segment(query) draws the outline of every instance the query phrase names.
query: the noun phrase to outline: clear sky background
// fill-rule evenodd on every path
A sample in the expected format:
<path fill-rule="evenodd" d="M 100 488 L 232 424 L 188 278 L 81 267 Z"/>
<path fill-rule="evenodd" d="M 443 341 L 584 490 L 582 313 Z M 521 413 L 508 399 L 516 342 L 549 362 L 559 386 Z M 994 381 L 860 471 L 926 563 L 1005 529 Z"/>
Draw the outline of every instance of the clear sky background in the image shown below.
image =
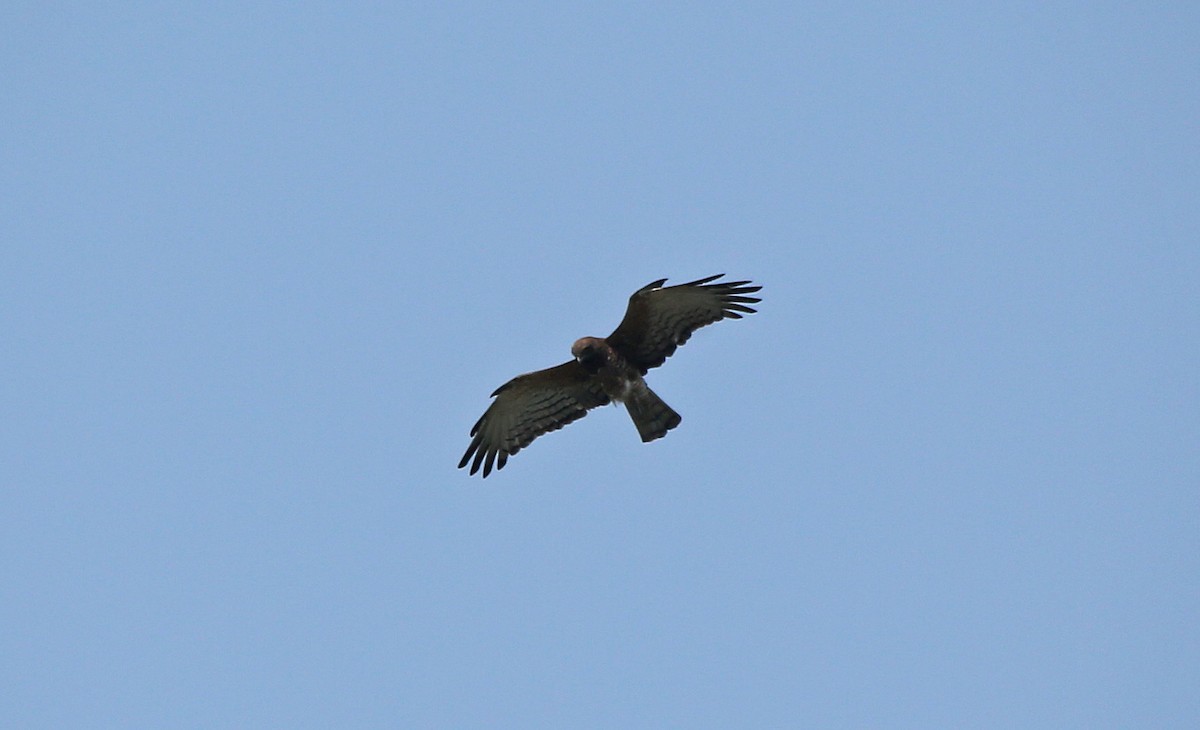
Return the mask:
<path fill-rule="evenodd" d="M 1200 17 L 1195 3 L 220 3 L 8 3 L 3 14 L 0 132 L 0 711 L 7 727 L 1004 728 L 1197 728 L 1200 724 Z M 678 282 L 720 272 L 763 284 L 760 314 L 703 329 L 648 381 L 684 418 L 667 438 L 644 446 L 621 408 L 604 408 L 534 444 L 485 481 L 454 468 L 491 391 L 515 374 L 564 362 L 575 337 L 609 333 L 634 289 L 663 276 Z"/>

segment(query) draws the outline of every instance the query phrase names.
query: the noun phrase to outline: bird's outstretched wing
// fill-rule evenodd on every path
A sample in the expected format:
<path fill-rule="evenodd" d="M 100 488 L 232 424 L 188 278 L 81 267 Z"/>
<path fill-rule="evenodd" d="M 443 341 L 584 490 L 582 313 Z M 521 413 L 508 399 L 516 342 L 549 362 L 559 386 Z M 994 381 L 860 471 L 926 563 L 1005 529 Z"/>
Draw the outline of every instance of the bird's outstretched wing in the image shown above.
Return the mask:
<path fill-rule="evenodd" d="M 639 368 L 644 376 L 648 369 L 662 365 L 678 346 L 684 344 L 695 330 L 725 318 L 741 318 L 744 313 L 753 313 L 757 310 L 745 305 L 760 302 L 761 298 L 746 296 L 760 290 L 762 286 L 747 286 L 751 281 L 709 283 L 724 275 L 719 274 L 683 284 L 667 287 L 661 286 L 668 280 L 662 279 L 651 283 L 640 289 L 630 297 L 626 313 L 621 323 L 607 339 L 608 343 L 631 364 Z"/>
<path fill-rule="evenodd" d="M 610 403 L 598 381 L 574 359 L 558 366 L 518 376 L 494 391 L 495 400 L 471 430 L 472 441 L 458 465 L 461 469 L 471 462 L 470 474 L 475 474 L 482 465 L 484 478 L 494 469 L 504 468 L 507 459 L 541 435 L 559 428 L 586 415 L 589 409 Z"/>

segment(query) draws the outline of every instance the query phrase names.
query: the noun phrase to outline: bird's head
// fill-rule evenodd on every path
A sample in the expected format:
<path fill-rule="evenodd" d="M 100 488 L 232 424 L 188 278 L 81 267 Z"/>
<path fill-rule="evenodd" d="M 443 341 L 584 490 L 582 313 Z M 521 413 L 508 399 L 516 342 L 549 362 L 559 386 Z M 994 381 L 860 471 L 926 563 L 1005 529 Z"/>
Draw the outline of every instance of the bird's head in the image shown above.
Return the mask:
<path fill-rule="evenodd" d="M 603 365 L 606 360 L 606 343 L 601 339 L 593 337 L 584 337 L 576 341 L 571 348 L 572 355 L 589 370 L 594 370 Z"/>

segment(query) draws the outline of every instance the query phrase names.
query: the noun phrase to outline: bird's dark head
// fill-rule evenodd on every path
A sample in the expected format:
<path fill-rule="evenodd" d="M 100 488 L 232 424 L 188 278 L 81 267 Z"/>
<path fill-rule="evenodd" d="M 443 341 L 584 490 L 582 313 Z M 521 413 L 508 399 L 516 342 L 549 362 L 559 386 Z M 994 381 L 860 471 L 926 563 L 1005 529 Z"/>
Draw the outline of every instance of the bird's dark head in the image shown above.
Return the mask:
<path fill-rule="evenodd" d="M 572 355 L 589 370 L 594 371 L 605 363 L 607 359 L 607 345 L 602 339 L 593 337 L 584 337 L 576 341 L 571 348 Z"/>

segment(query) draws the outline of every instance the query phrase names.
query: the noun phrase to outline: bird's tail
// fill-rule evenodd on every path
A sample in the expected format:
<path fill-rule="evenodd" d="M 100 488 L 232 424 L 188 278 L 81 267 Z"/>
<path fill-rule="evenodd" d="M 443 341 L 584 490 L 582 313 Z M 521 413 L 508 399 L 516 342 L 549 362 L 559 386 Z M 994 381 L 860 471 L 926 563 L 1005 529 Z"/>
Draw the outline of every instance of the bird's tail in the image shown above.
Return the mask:
<path fill-rule="evenodd" d="M 643 442 L 648 442 L 665 436 L 667 432 L 680 424 L 681 416 L 676 412 L 648 387 L 643 384 L 635 389 L 625 398 L 625 404 Z"/>

